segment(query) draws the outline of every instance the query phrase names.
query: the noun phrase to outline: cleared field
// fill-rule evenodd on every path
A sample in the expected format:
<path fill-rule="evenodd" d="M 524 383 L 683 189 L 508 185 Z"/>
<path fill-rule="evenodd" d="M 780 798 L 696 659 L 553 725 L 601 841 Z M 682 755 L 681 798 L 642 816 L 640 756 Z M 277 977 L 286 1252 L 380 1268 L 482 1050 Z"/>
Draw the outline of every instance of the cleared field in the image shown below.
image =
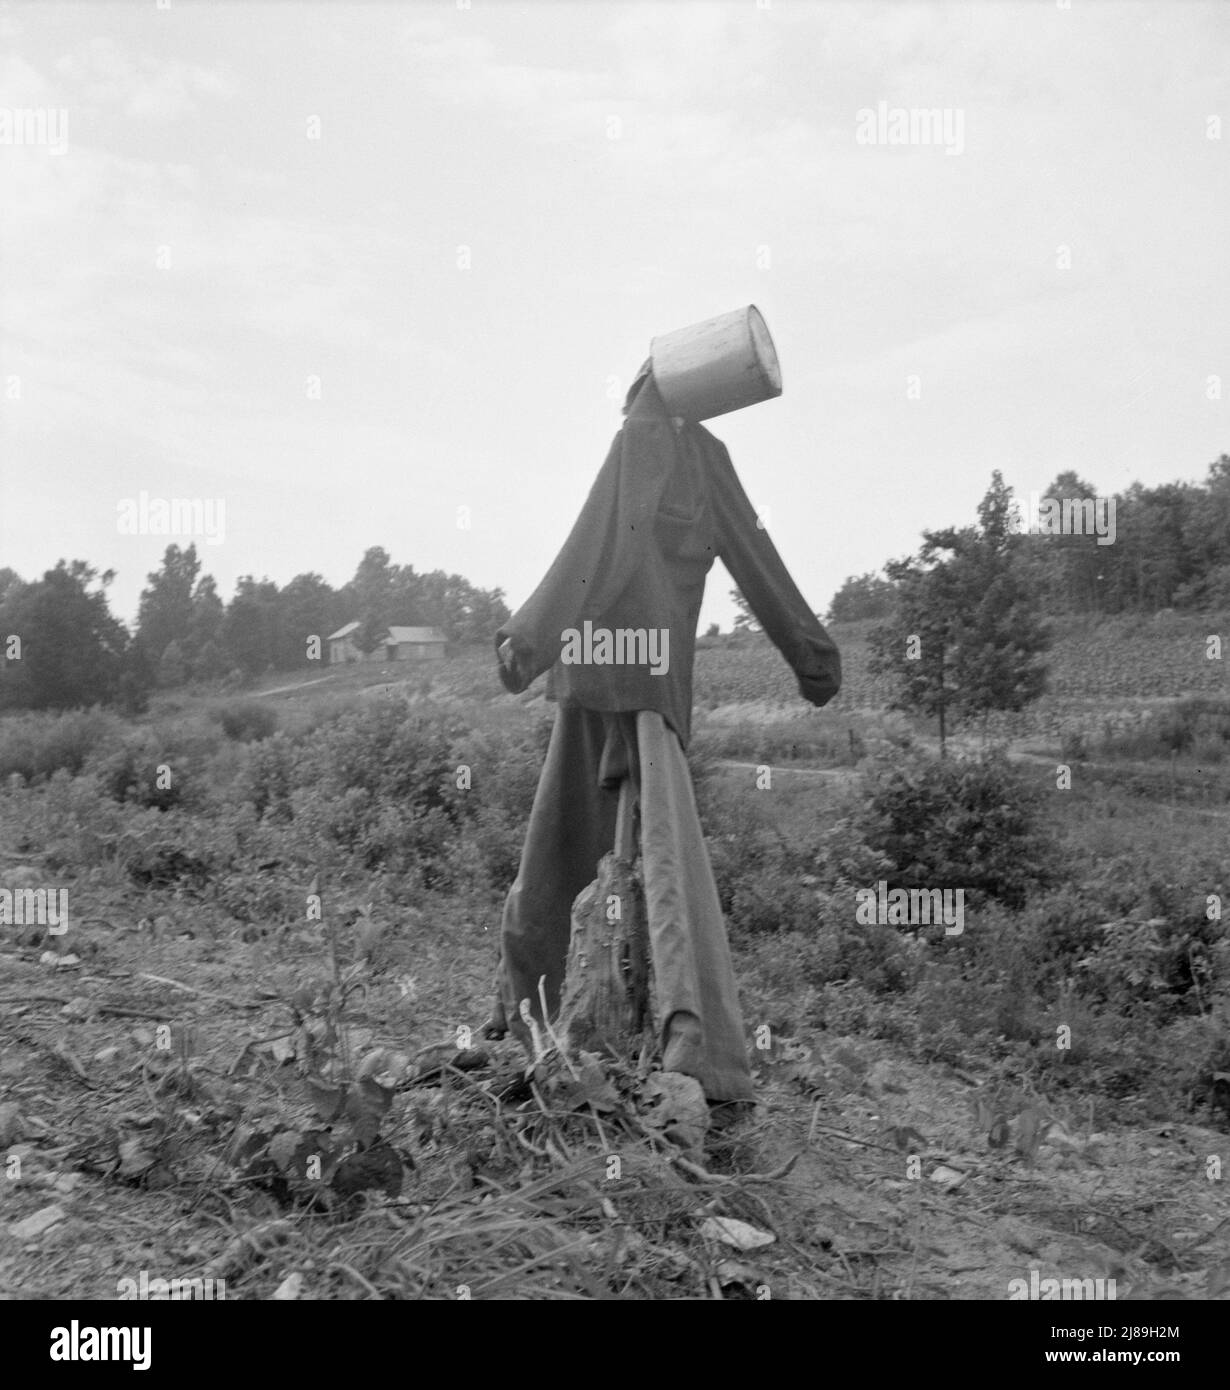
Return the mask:
<path fill-rule="evenodd" d="M 23 1176 L 6 1187 L 0 1294 L 114 1298 L 116 1278 L 143 1269 L 227 1280 L 227 1297 L 267 1298 L 294 1275 L 306 1297 L 601 1297 L 846 1298 L 999 1298 L 1027 1268 L 1110 1271 L 1124 1296 L 1211 1297 L 1224 1287 L 1214 1244 L 1230 1213 L 1223 1186 L 1205 1178 L 1230 1118 L 1230 956 L 1206 903 L 1230 898 L 1225 849 L 1230 761 L 1160 755 L 1158 720 L 1183 693 L 1222 694 L 1223 666 L 1193 658 L 1205 624 L 1062 630 L 1053 656 L 1058 690 L 1018 722 L 1015 766 L 1062 867 L 1019 909 L 981 902 L 955 939 L 856 923 L 853 889 L 883 873 L 876 817 L 893 811 L 875 777 L 914 768 L 900 790 L 925 798 L 931 730 L 876 706 L 862 628 L 835 630 L 847 669 L 844 695 L 823 711 L 805 706 L 782 659 L 764 638 L 698 652 L 692 768 L 734 953 L 760 1105 L 754 1121 L 683 1151 L 655 1125 L 653 1083 L 626 1063 L 547 1068 L 529 1091 L 516 1045 L 476 1046 L 489 1005 L 502 898 L 515 870 L 550 713 L 540 689 L 508 697 L 485 646 L 431 667 L 376 666 L 271 677 L 248 694 L 164 693 L 134 725 L 102 713 L 0 720 L 8 789 L 0 804 L 0 885 L 51 883 L 71 896 L 70 933 L 25 926 L 0 936 L 3 1142 Z M 731 1252 L 705 1223 L 715 1212 L 773 1238 L 753 1251 Z M 1057 788 L 1055 753 L 1081 730 L 1106 746 L 1074 761 L 1071 791 Z M 984 810 L 976 801 L 945 842 L 942 811 L 928 843 L 959 859 Z M 1216 712 L 1200 727 L 1209 758 L 1221 747 Z M 170 790 L 151 790 L 161 764 L 176 770 Z M 928 1182 L 907 1181 L 912 1157 Z"/>

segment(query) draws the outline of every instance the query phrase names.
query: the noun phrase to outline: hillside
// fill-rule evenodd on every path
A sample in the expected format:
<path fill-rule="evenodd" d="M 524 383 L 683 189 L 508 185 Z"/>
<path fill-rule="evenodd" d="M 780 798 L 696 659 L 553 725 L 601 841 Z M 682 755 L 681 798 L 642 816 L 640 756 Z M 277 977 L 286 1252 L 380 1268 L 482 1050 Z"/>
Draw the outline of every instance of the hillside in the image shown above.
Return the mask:
<path fill-rule="evenodd" d="M 1013 737 L 1064 733 L 1070 728 L 1101 732 L 1108 720 L 1113 726 L 1132 725 L 1149 703 L 1191 695 L 1230 694 L 1230 653 L 1224 660 L 1208 660 L 1206 638 L 1217 633 L 1230 647 L 1230 616 L 1163 613 L 1150 618 L 1054 619 L 1047 694 L 1026 711 L 993 721 L 992 731 Z M 781 656 L 764 635 L 699 639 L 694 672 L 694 699 L 700 710 L 736 704 L 802 707 L 794 676 Z M 346 689 L 405 690 L 412 694 L 488 700 L 508 698 L 498 678 L 493 653 L 485 645 L 466 649 L 440 666 L 408 672 L 394 665 L 323 673 L 330 684 Z M 872 622 L 834 625 L 829 629 L 842 654 L 843 688 L 828 710 L 835 714 L 882 709 L 888 704 L 890 685 L 869 671 L 867 638 Z M 297 682 L 284 672 L 272 684 L 287 690 Z M 542 694 L 545 678 L 531 687 L 530 700 Z"/>

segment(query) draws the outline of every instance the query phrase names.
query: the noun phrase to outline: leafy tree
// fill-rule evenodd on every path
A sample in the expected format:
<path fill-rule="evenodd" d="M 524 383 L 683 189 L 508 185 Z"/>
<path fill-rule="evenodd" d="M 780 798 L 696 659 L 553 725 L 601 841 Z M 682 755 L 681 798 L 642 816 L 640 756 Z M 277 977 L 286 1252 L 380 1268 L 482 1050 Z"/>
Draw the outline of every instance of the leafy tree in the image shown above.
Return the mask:
<path fill-rule="evenodd" d="M 388 627 L 393 621 L 398 599 L 395 588 L 400 576 L 399 568 L 393 565 L 386 551 L 378 546 L 366 550 L 353 578 L 343 592 L 351 607 L 350 611 L 361 624 L 354 638 L 355 644 L 364 655 L 374 652 L 383 640 Z"/>
<path fill-rule="evenodd" d="M 891 611 L 894 594 L 893 585 L 873 571 L 861 576 L 847 578 L 833 598 L 826 621 L 837 623 L 883 618 Z"/>
<path fill-rule="evenodd" d="M 198 679 L 206 681 L 218 680 L 227 673 L 229 667 L 223 650 L 218 641 L 209 640 L 199 649 L 193 664 L 193 675 Z"/>
<path fill-rule="evenodd" d="M 57 709 L 116 702 L 139 695 L 126 670 L 128 631 L 110 612 L 105 590 L 115 576 L 111 570 L 101 574 L 83 561 L 61 561 L 39 581 L 9 587 L 0 608 L 0 636 L 21 638 L 20 660 L 0 660 L 0 705 L 11 708 Z"/>
<path fill-rule="evenodd" d="M 1046 669 L 1041 657 L 1050 643 L 1038 606 L 1013 559 L 1022 541 L 1012 494 L 997 470 L 979 508 L 979 526 L 926 533 L 918 556 L 891 562 L 884 568 L 898 591 L 892 616 L 869 634 L 872 670 L 894 676 L 899 684 L 894 706 L 939 717 L 941 753 L 945 751 L 949 719 L 984 716 L 992 710 L 1018 710 L 1044 689 Z"/>
<path fill-rule="evenodd" d="M 175 688 L 184 684 L 188 676 L 188 666 L 180 643 L 173 639 L 163 651 L 158 663 L 158 684 L 165 688 Z"/>
<path fill-rule="evenodd" d="M 281 590 L 278 603 L 278 621 L 273 660 L 279 670 L 313 665 L 307 654 L 307 639 L 315 634 L 323 640 L 339 625 L 337 596 L 332 588 L 319 574 L 305 573 L 295 577 Z"/>
<path fill-rule="evenodd" d="M 1173 482 L 1147 488 L 1138 482 L 1107 499 L 1115 512 L 1115 536 L 1112 544 L 1101 544 L 1095 534 L 1029 535 L 1015 556 L 1019 568 L 1049 613 L 1099 613 L 1148 612 L 1167 607 L 1217 609 L 1225 606 L 1225 568 L 1230 565 L 1230 455 L 1223 454 L 1210 466 L 1204 483 Z M 1097 499 L 1093 486 L 1071 470 L 1057 475 L 1045 494 L 1059 501 Z"/>
<path fill-rule="evenodd" d="M 409 608 L 418 614 L 419 624 L 437 627 L 451 642 L 490 642 L 492 635 L 510 615 L 501 590 L 484 591 L 476 588 L 462 576 L 437 570 L 415 577 L 407 595 Z"/>
<path fill-rule="evenodd" d="M 1103 605 L 1103 583 L 1107 548 L 1099 544 L 1097 535 L 1088 533 L 1051 535 L 1040 532 L 1027 536 L 1017 549 L 1016 560 L 1024 578 L 1049 613 L 1086 613 L 1100 611 Z M 1057 475 L 1042 496 L 1059 502 L 1095 500 L 1098 496 L 1095 488 L 1069 469 Z"/>
<path fill-rule="evenodd" d="M 1230 455 L 1223 454 L 1210 466 L 1202 497 L 1190 520 L 1187 539 L 1190 551 L 1197 560 L 1202 573 L 1209 575 L 1230 568 Z"/>
<path fill-rule="evenodd" d="M 140 596 L 136 642 L 155 664 L 171 641 L 177 640 L 182 644 L 188 640 L 193 614 L 193 595 L 201 565 L 194 543 L 183 550 L 173 543 L 166 548 L 161 568 L 147 576 L 147 585 Z"/>
<path fill-rule="evenodd" d="M 496 630 L 510 615 L 501 589 L 481 590 L 462 576 L 438 570 L 418 575 L 412 565 L 395 566 L 381 546 L 367 550 L 351 582 L 339 593 L 339 622 L 349 617 L 361 622 L 355 644 L 363 653 L 371 653 L 381 644 L 389 625 L 432 626 L 437 628 L 451 641 L 488 643 Z"/>
<path fill-rule="evenodd" d="M 389 624 L 370 615 L 360 620 L 360 627 L 353 635 L 352 640 L 359 651 L 365 656 L 370 656 L 384 645 Z"/>
<path fill-rule="evenodd" d="M 494 634 L 511 616 L 511 611 L 506 603 L 503 588 L 497 587 L 490 590 L 474 589 L 470 595 L 464 621 L 458 624 L 455 640 L 463 642 L 478 642 L 489 644 Z"/>
<path fill-rule="evenodd" d="M 250 575 L 239 578 L 235 595 L 227 607 L 223 631 L 225 652 L 230 663 L 248 676 L 255 676 L 265 671 L 272 664 L 277 630 L 278 608 L 278 587 L 268 579 L 257 581 Z"/>
<path fill-rule="evenodd" d="M 192 596 L 188 633 L 183 644 L 193 675 L 209 680 L 217 673 L 214 667 L 221 658 L 220 649 L 225 621 L 225 607 L 217 591 L 217 583 L 211 575 L 203 575 L 197 583 Z M 211 653 L 208 659 L 204 658 L 207 650 Z"/>
<path fill-rule="evenodd" d="M 1130 529 L 1129 551 L 1119 558 L 1131 561 L 1128 571 L 1134 608 L 1146 611 L 1172 606 L 1177 591 L 1195 576 L 1197 565 L 1188 548 L 1185 532 L 1189 530 L 1193 512 L 1198 504 L 1194 489 L 1188 484 L 1174 483 L 1147 490 L 1135 483 L 1124 499 L 1124 519 Z"/>

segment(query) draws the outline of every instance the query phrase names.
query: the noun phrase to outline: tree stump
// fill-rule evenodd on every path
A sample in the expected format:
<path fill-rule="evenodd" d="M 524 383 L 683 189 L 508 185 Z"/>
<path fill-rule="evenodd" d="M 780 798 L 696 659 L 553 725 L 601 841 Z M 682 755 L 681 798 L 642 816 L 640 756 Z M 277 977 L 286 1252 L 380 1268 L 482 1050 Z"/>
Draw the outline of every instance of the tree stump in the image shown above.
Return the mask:
<path fill-rule="evenodd" d="M 639 1050 L 642 1034 L 650 1015 L 647 923 L 642 888 L 636 870 L 636 842 L 637 792 L 630 776 L 621 784 L 614 850 L 601 859 L 596 878 L 575 899 L 572 910 L 572 929 L 558 1028 L 560 1039 L 569 1050 L 588 1050 L 626 1058 Z"/>

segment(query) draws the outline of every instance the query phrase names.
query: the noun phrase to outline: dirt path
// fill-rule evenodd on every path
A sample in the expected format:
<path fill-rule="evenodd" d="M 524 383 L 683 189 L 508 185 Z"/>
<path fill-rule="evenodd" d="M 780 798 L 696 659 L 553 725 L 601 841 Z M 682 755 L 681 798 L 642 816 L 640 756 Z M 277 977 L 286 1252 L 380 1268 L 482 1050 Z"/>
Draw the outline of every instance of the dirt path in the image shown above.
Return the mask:
<path fill-rule="evenodd" d="M 782 774 L 809 777 L 815 777 L 838 783 L 847 783 L 857 779 L 859 774 L 856 768 L 816 768 L 804 765 L 796 765 L 785 763 L 772 763 L 771 768 L 773 775 Z M 716 764 L 724 768 L 757 772 L 760 765 L 755 763 L 721 759 Z"/>
<path fill-rule="evenodd" d="M 333 674 L 291 684 L 275 687 L 270 689 L 252 692 L 254 697 L 259 698 L 294 692 L 308 687 L 336 681 L 337 676 Z"/>

